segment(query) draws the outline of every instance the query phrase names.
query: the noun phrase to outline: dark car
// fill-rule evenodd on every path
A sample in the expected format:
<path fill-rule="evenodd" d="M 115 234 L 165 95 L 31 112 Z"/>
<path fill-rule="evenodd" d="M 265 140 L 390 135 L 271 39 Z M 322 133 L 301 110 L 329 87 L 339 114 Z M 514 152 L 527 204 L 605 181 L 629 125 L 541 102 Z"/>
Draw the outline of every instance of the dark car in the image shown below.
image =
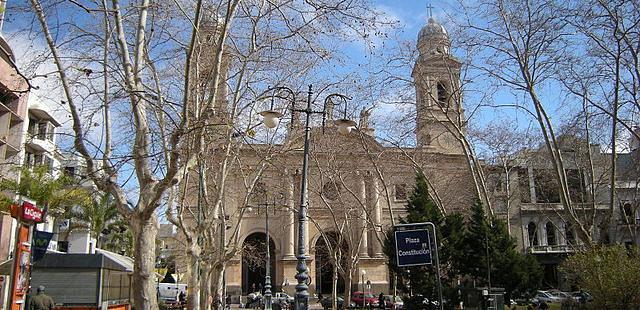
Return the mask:
<path fill-rule="evenodd" d="M 571 293 L 572 298 L 577 302 L 582 303 L 590 302 L 593 301 L 593 297 L 588 293 L 584 291 L 579 291 Z"/>
<path fill-rule="evenodd" d="M 404 305 L 403 301 L 400 296 L 395 296 L 395 301 L 393 295 L 384 295 L 385 301 L 385 309 L 397 310 L 402 309 Z"/>

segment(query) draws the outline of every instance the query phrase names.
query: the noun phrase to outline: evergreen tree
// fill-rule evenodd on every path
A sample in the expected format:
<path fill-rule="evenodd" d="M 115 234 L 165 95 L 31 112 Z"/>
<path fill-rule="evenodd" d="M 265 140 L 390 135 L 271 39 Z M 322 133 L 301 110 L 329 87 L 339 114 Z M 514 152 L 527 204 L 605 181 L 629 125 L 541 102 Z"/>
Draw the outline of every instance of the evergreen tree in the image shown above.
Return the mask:
<path fill-rule="evenodd" d="M 413 191 L 407 203 L 407 215 L 399 221 L 404 224 L 432 222 L 436 229 L 440 261 L 443 290 L 443 294 L 446 298 L 455 302 L 458 300 L 456 281 L 459 273 L 458 269 L 460 264 L 458 260 L 464 239 L 464 218 L 458 214 L 449 215 L 445 218 L 430 197 L 425 176 L 418 172 Z M 389 259 L 389 267 L 392 275 L 398 278 L 398 288 L 407 295 L 411 290 L 415 296 L 419 294 L 432 300 L 437 300 L 437 289 L 435 263 L 435 256 L 432 265 L 403 268 L 398 268 L 396 264 L 394 233 L 392 229 L 387 234 L 385 241 L 384 250 Z"/>
<path fill-rule="evenodd" d="M 508 234 L 506 223 L 501 220 L 486 218 L 483 206 L 479 200 L 472 206 L 472 212 L 468 220 L 466 233 L 464 239 L 464 258 L 460 267 L 461 272 L 476 280 L 478 285 L 489 285 L 504 288 L 507 301 L 512 295 L 516 291 L 518 295 L 539 287 L 542 277 L 542 270 L 540 265 L 533 257 L 519 253 L 516 249 L 516 243 Z"/>

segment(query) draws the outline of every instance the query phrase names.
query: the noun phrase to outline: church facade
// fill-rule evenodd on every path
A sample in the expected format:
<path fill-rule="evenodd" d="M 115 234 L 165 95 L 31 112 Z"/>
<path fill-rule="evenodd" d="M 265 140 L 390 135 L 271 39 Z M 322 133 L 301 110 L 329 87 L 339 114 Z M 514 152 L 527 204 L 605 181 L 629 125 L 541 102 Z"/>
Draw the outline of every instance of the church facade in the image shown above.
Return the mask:
<path fill-rule="evenodd" d="M 458 92 L 460 63 L 450 54 L 450 42 L 446 29 L 431 17 L 419 34 L 417 43 L 420 54 L 412 72 L 416 90 L 415 140 L 417 147 L 403 148 L 383 145 L 376 140 L 368 120 L 368 111 L 362 111 L 358 128 L 347 135 L 338 133 L 330 118 L 326 128 L 312 128 L 310 139 L 310 159 L 308 185 L 309 218 L 304 237 L 311 294 L 331 294 L 334 271 L 338 273 L 337 291 L 369 289 L 374 292 L 389 292 L 391 282 L 382 243 L 386 231 L 403 216 L 407 199 L 413 188 L 416 171 L 423 171 L 429 180 L 438 205 L 446 212 L 468 209 L 475 195 L 467 161 L 458 138 L 465 131 L 461 97 Z M 266 212 L 269 212 L 269 240 L 272 292 L 283 291 L 293 295 L 296 283 L 297 213 L 300 202 L 300 183 L 302 164 L 303 128 L 295 115 L 282 145 L 248 145 L 242 151 L 240 163 L 230 177 L 228 189 L 225 193 L 224 203 L 232 221 L 241 216 L 238 232 L 233 234 L 242 250 L 226 267 L 225 278 L 227 293 L 234 295 L 244 295 L 263 288 L 266 262 Z M 273 147 L 280 148 L 253 183 L 248 185 L 246 171 L 253 171 L 262 164 L 262 155 Z M 351 282 L 345 273 L 351 274 Z"/>

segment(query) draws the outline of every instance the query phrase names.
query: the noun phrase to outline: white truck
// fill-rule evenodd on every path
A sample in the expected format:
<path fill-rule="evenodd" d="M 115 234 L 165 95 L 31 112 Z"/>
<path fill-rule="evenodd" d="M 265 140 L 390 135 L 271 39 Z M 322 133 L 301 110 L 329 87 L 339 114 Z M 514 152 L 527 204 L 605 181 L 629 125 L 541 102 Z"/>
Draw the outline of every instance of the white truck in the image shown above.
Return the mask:
<path fill-rule="evenodd" d="M 173 303 L 178 301 L 178 297 L 182 291 L 185 297 L 186 296 L 187 284 L 171 283 L 159 283 L 157 293 L 158 291 L 158 299 L 164 301 Z"/>

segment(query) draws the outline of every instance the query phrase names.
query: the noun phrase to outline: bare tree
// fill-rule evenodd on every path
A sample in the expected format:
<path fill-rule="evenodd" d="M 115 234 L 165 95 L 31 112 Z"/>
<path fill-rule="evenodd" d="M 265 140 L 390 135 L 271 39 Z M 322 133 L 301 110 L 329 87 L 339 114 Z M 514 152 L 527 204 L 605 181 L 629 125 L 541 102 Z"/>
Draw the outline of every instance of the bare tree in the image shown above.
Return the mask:
<path fill-rule="evenodd" d="M 280 82 L 278 76 L 298 79 L 332 53 L 321 45 L 325 37 L 355 32 L 363 35 L 376 23 L 374 10 L 370 10 L 363 1 L 329 3 L 310 1 L 304 3 L 227 0 L 206 4 L 202 1 L 182 2 L 143 0 L 131 3 L 90 1 L 63 3 L 44 3 L 34 0 L 29 2 L 49 51 L 63 92 L 64 102 L 71 114 L 74 146 L 87 163 L 87 174 L 101 190 L 111 194 L 120 213 L 129 220 L 134 236 L 134 304 L 141 309 L 157 309 L 156 291 L 153 271 L 159 207 L 166 206 L 174 211 L 181 183 L 191 171 L 216 171 L 198 176 L 202 194 L 201 205 L 208 216 L 193 229 L 181 229 L 189 232 L 188 253 L 197 258 L 203 251 L 197 245 L 197 239 L 218 236 L 219 230 L 205 231 L 206 224 L 219 223 L 213 227 L 224 227 L 224 208 L 221 198 L 225 190 L 225 179 L 242 137 L 250 136 L 255 125 L 253 107 L 261 89 Z M 207 301 L 197 299 L 198 293 L 194 293 L 189 304 L 193 310 Z M 222 243 L 207 241 L 210 247 L 217 247 Z M 70 14 L 57 15 L 53 13 L 61 10 Z M 211 163 L 206 160 L 211 153 L 214 159 Z M 87 125 L 96 123 L 99 131 Z M 324 29 L 339 29 L 328 34 Z"/>

